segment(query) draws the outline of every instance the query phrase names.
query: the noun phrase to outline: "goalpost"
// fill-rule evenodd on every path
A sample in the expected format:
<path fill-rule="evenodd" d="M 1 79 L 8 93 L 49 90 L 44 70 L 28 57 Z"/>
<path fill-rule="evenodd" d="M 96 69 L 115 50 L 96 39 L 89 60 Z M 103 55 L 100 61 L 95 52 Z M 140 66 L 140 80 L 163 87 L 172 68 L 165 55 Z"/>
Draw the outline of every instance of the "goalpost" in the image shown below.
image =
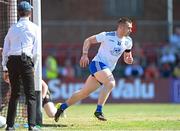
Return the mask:
<path fill-rule="evenodd" d="M 37 95 L 37 109 L 36 107 L 37 111 L 36 109 L 37 116 L 36 114 L 36 120 L 37 124 L 41 125 L 42 123 L 42 92 L 41 94 L 42 88 L 42 80 L 41 82 L 42 78 L 42 59 L 40 59 L 37 66 L 37 69 L 35 69 L 35 87 Z M 33 22 L 37 24 L 39 27 L 41 31 L 41 0 L 33 0 Z M 41 49 L 37 50 L 41 52 L 39 53 L 42 54 L 42 49 Z M 42 41 L 40 37 L 40 43 L 42 44 Z M 40 47 L 42 48 L 42 45 Z M 42 56 L 39 57 L 42 58 Z M 40 35 L 41 37 L 41 34 Z"/>

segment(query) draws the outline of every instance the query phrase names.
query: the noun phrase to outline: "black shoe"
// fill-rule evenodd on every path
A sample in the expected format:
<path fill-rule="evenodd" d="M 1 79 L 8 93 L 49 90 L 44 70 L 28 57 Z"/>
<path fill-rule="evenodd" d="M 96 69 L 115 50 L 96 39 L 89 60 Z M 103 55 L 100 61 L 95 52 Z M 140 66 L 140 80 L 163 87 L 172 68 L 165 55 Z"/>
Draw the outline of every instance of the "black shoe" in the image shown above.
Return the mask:
<path fill-rule="evenodd" d="M 94 114 L 97 119 L 98 117 L 98 120 L 104 121 L 108 121 L 107 120 L 104 116 L 102 112 L 95 112 Z"/>
<path fill-rule="evenodd" d="M 40 129 L 35 126 L 30 126 L 29 129 L 29 131 L 40 131 Z"/>
<path fill-rule="evenodd" d="M 57 112 L 56 112 L 54 120 L 57 122 L 59 121 L 59 117 L 63 114 L 64 110 L 61 109 L 61 105 L 57 110 Z"/>
<path fill-rule="evenodd" d="M 7 126 L 5 130 L 8 131 L 15 131 L 15 129 L 16 128 L 12 127 Z"/>

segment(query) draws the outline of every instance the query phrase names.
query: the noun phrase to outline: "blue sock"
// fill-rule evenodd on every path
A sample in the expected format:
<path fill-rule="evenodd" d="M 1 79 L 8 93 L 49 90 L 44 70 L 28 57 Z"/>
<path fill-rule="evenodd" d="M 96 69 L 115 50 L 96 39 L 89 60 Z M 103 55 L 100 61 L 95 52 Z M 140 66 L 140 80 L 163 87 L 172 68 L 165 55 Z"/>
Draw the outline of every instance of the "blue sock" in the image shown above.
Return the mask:
<path fill-rule="evenodd" d="M 102 105 L 97 105 L 96 112 L 102 112 Z"/>
<path fill-rule="evenodd" d="M 62 103 L 60 108 L 63 110 L 65 110 L 67 107 L 68 109 L 68 107 L 67 103 Z"/>

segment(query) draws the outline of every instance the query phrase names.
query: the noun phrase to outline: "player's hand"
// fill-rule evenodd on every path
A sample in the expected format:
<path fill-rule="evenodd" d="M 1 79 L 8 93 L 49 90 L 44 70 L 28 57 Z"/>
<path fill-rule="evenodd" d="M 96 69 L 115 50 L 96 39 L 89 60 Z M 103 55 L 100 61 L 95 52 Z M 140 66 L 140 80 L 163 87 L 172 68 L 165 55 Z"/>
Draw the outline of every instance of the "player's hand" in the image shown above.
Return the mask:
<path fill-rule="evenodd" d="M 87 55 L 82 55 L 80 61 L 80 67 L 86 68 L 85 67 L 89 64 L 89 59 Z"/>
<path fill-rule="evenodd" d="M 124 61 L 126 62 L 124 63 L 131 64 L 133 63 L 133 57 L 125 57 Z"/>
<path fill-rule="evenodd" d="M 6 83 L 10 84 L 9 76 L 8 72 L 3 72 L 3 78 Z"/>

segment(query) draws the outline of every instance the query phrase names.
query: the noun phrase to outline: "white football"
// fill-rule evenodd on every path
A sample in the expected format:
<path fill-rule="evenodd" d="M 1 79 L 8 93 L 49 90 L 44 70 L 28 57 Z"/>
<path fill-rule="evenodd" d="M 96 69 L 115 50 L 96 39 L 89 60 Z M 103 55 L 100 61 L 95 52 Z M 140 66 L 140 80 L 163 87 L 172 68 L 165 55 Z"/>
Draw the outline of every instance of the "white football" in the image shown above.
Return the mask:
<path fill-rule="evenodd" d="M 6 124 L 6 118 L 2 116 L 0 116 L 0 128 L 4 127 Z"/>

